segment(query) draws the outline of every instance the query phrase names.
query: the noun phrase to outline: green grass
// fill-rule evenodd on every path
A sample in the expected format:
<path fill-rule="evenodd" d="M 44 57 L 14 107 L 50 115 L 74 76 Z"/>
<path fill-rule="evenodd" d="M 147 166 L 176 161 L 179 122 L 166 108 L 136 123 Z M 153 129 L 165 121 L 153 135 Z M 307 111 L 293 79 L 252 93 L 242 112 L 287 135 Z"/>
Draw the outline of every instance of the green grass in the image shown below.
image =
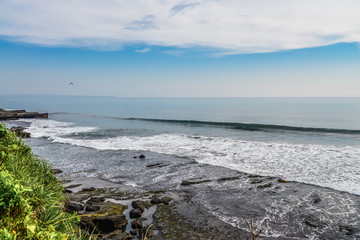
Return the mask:
<path fill-rule="evenodd" d="M 87 237 L 82 236 L 78 227 L 79 217 L 74 214 L 67 213 L 63 211 L 63 187 L 53 174 L 50 167 L 47 162 L 34 155 L 31 150 L 22 140 L 17 138 L 13 133 L 6 128 L 4 124 L 0 124 L 0 239 L 59 239 L 83 239 Z"/>

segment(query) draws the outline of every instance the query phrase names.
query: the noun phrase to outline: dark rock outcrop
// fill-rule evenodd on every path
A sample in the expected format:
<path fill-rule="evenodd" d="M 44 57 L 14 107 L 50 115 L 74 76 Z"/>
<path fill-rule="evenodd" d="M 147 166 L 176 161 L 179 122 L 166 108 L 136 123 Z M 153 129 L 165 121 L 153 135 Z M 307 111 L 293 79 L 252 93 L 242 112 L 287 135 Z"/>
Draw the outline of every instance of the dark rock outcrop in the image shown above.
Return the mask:
<path fill-rule="evenodd" d="M 130 218 L 133 219 L 135 219 L 141 217 L 142 213 L 143 212 L 139 209 L 132 209 L 129 214 L 130 214 Z"/>
<path fill-rule="evenodd" d="M 126 215 L 114 215 L 110 216 L 98 217 L 92 220 L 92 222 L 95 226 L 97 232 L 105 233 L 109 233 L 113 232 L 118 229 L 122 231 L 123 233 L 126 229 L 126 226 L 128 222 L 125 216 Z"/>
<path fill-rule="evenodd" d="M 73 202 L 69 200 L 66 200 L 65 205 L 65 211 L 68 212 L 73 213 L 71 212 L 76 212 L 80 211 L 84 209 L 84 206 L 82 204 Z"/>
<path fill-rule="evenodd" d="M 352 228 L 354 227 L 348 226 L 339 226 L 339 231 L 344 232 L 345 232 L 345 235 L 353 235 L 356 230 L 357 229 Z"/>
<path fill-rule="evenodd" d="M 171 202 L 170 201 L 174 200 L 170 197 L 165 197 L 161 199 L 162 203 L 166 205 L 167 205 Z"/>
<path fill-rule="evenodd" d="M 135 200 L 137 201 L 132 201 L 132 206 L 134 209 L 138 209 L 142 212 L 144 212 L 145 208 L 148 208 L 145 203 L 146 202 L 139 200 Z"/>
<path fill-rule="evenodd" d="M 161 163 L 156 163 L 154 164 L 150 164 L 145 167 L 150 168 L 161 168 L 169 165 Z"/>
<path fill-rule="evenodd" d="M 235 176 L 233 177 L 223 177 L 218 179 L 218 181 L 227 181 L 236 180 L 240 178 L 241 177 Z"/>
<path fill-rule="evenodd" d="M 105 201 L 105 198 L 103 197 L 92 197 L 85 203 L 90 204 L 91 204 L 103 202 Z"/>
<path fill-rule="evenodd" d="M 266 183 L 268 184 L 261 185 L 256 188 L 262 189 L 267 188 L 269 188 L 273 186 L 273 184 L 271 183 Z"/>
<path fill-rule="evenodd" d="M 18 137 L 26 138 L 30 138 L 31 134 L 30 136 L 30 133 L 24 131 L 26 128 L 19 126 L 17 127 L 12 127 L 10 130 L 15 133 Z"/>
<path fill-rule="evenodd" d="M 102 208 L 100 206 L 94 205 L 88 205 L 85 207 L 85 211 L 88 212 L 98 211 Z"/>
<path fill-rule="evenodd" d="M 24 110 L 5 110 L 1 108 L 0 109 L 0 120 L 16 120 L 22 118 L 48 118 L 48 113 L 29 112 L 27 112 Z"/>
<path fill-rule="evenodd" d="M 152 205 L 157 204 L 163 203 L 162 202 L 162 200 L 158 198 L 155 198 L 151 199 L 151 204 L 154 204 Z"/>
<path fill-rule="evenodd" d="M 183 181 L 182 181 L 181 185 L 184 186 L 197 184 L 209 182 L 213 181 L 211 180 L 205 180 L 193 181 L 189 180 L 185 180 Z"/>

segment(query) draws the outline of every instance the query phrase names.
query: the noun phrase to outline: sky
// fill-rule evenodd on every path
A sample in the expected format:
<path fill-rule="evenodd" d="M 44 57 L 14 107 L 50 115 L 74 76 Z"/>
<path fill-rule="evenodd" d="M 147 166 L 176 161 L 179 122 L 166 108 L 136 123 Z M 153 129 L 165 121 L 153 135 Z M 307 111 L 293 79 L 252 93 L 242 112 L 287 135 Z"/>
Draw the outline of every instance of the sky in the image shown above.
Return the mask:
<path fill-rule="evenodd" d="M 0 0 L 0 94 L 29 94 L 140 97 L 360 97 L 360 0 L 186 0 L 49 0 Z"/>

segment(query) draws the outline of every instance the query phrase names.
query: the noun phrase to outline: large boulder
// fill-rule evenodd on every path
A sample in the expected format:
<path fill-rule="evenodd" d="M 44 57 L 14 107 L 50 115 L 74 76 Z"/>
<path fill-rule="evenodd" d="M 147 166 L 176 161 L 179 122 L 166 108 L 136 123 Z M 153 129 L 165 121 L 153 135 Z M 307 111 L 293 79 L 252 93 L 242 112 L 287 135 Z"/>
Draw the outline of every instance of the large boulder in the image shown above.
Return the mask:
<path fill-rule="evenodd" d="M 113 232 L 118 229 L 122 231 L 123 233 L 126 229 L 126 226 L 128 222 L 125 215 L 111 215 L 113 216 L 108 216 L 98 217 L 92 220 L 92 222 L 95 226 L 97 232 L 105 233 L 109 233 Z"/>

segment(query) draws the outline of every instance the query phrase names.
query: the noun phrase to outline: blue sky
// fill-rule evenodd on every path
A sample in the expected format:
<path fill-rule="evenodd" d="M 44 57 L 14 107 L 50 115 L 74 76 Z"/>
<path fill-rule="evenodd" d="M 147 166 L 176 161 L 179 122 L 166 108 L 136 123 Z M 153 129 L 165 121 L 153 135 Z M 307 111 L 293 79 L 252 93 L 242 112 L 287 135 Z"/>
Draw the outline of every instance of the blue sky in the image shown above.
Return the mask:
<path fill-rule="evenodd" d="M 35 0 L 30 3 L 24 0 L 14 1 L 0 0 L 0 94 L 53 94 L 134 97 L 360 97 L 360 17 L 360 2 L 355 0 L 343 1 L 293 1 L 269 0 L 179 1 L 124 1 L 120 0 L 102 1 L 45 1 Z"/>

